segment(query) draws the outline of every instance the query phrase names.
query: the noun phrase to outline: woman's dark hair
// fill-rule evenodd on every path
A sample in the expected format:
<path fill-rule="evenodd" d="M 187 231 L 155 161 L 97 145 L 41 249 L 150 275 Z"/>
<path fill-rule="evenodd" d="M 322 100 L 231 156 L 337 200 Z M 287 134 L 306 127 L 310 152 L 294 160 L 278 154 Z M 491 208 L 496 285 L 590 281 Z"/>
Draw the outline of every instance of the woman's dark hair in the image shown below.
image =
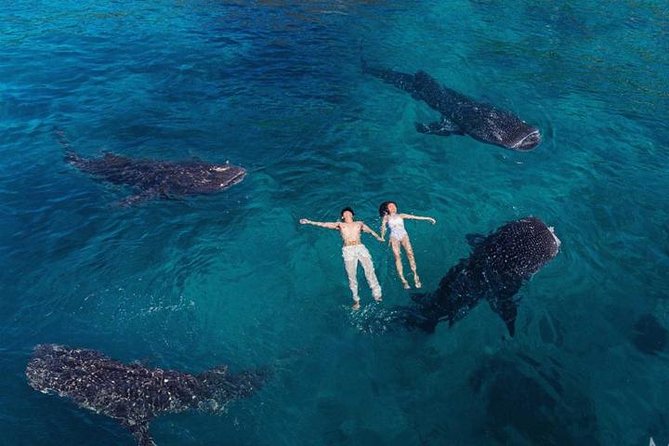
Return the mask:
<path fill-rule="evenodd" d="M 388 207 L 389 204 L 395 204 L 396 207 L 398 205 L 393 201 L 384 201 L 379 207 L 379 213 L 380 217 L 384 217 L 387 214 L 389 214 Z"/>
<path fill-rule="evenodd" d="M 340 213 L 340 217 L 343 217 L 344 212 L 349 211 L 347 212 L 351 212 L 352 215 L 356 215 L 355 214 L 352 208 L 348 207 L 346 207 L 342 209 Z"/>

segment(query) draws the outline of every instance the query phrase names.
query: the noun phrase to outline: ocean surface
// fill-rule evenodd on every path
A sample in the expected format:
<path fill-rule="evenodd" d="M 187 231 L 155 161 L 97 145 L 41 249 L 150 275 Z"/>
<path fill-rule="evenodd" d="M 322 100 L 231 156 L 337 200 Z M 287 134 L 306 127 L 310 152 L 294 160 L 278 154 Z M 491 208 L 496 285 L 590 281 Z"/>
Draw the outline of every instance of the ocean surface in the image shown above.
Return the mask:
<path fill-rule="evenodd" d="M 325 1 L 303 2 L 180 0 L 136 1 L 1 1 L 0 72 L 0 443 L 8 445 L 132 445 L 135 439 L 115 421 L 29 388 L 24 370 L 36 343 L 56 343 L 99 350 L 118 360 L 197 373 L 224 363 L 233 371 L 266 366 L 274 371 L 265 386 L 250 398 L 234 402 L 220 416 L 193 412 L 158 417 L 150 428 L 158 445 L 640 445 L 669 443 L 669 349 L 662 343 L 669 323 L 669 6 L 661 0 L 556 2 L 446 1 Z M 299 218 L 334 222 L 345 205 L 374 229 L 379 228 L 378 204 L 386 199 L 398 202 L 399 211 L 436 217 L 438 223 L 407 222 L 425 291 L 433 290 L 450 267 L 469 254 L 466 234 L 487 234 L 509 221 L 533 214 L 553 226 L 562 243 L 560 254 L 522 287 L 516 334 L 512 339 L 485 301 L 455 326 L 440 325 L 435 334 L 367 329 L 367 322 L 388 308 L 410 302 L 395 273 L 391 249 L 365 234 L 384 293 L 384 303 L 374 304 L 360 272 L 362 310 L 353 313 L 337 232 L 298 224 Z M 413 123 L 438 120 L 438 113 L 405 93 L 361 72 L 362 57 L 372 65 L 412 73 L 422 69 L 452 89 L 513 112 L 541 128 L 545 141 L 533 152 L 517 153 L 461 136 L 439 137 L 417 133 Z M 61 129 L 79 154 L 94 157 L 109 152 L 142 159 L 228 161 L 249 169 L 245 181 L 215 195 L 148 201 L 129 207 L 114 205 L 134 191 L 102 182 L 68 165 L 53 130 Z"/>

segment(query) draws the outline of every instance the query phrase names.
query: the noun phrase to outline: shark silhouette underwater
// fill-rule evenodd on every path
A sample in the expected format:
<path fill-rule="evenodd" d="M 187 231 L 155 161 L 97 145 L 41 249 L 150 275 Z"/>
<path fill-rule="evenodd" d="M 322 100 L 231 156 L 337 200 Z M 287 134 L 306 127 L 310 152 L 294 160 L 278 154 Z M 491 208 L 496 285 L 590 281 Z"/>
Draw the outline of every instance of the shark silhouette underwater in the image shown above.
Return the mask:
<path fill-rule="evenodd" d="M 128 186 L 135 189 L 137 193 L 121 201 L 121 204 L 130 205 L 142 201 L 157 198 L 171 198 L 191 195 L 210 194 L 224 190 L 242 181 L 246 174 L 246 170 L 240 167 L 229 164 L 214 164 L 198 161 L 176 162 L 139 159 L 135 159 L 106 152 L 101 158 L 85 158 L 71 150 L 67 150 L 65 156 L 67 162 L 78 169 L 109 183 Z"/>
<path fill-rule="evenodd" d="M 262 386 L 267 376 L 267 370 L 245 371 L 231 375 L 225 366 L 212 369 L 197 375 L 157 368 L 148 368 L 138 364 L 126 364 L 113 360 L 96 350 L 76 349 L 54 344 L 41 344 L 36 346 L 25 371 L 29 386 L 45 394 L 53 394 L 70 399 L 78 406 L 110 417 L 118 421 L 132 433 L 140 446 L 150 446 L 155 444 L 149 432 L 149 422 L 162 413 L 177 413 L 192 409 L 215 413 L 224 410 L 228 402 L 249 396 Z"/>
<path fill-rule="evenodd" d="M 458 135 L 467 135 L 482 142 L 517 151 L 529 151 L 537 147 L 541 141 L 541 134 L 538 128 L 525 122 L 512 113 L 489 104 L 477 101 L 461 93 L 441 85 L 432 77 L 424 71 L 419 71 L 414 74 L 409 74 L 387 69 L 370 67 L 363 59 L 363 72 L 378 78 L 385 82 L 411 94 L 414 99 L 423 101 L 433 109 L 441 113 L 441 120 L 428 124 L 416 122 L 416 130 L 421 133 L 443 136 Z"/>
<path fill-rule="evenodd" d="M 561 243 L 555 234 L 553 229 L 536 217 L 528 217 L 506 223 L 489 235 L 469 235 L 468 240 L 473 249 L 469 257 L 462 259 L 448 271 L 435 291 L 425 294 L 417 294 L 413 295 L 414 305 L 396 308 L 388 321 L 410 328 L 418 328 L 430 333 L 435 331 L 437 324 L 445 320 L 451 326 L 464 317 L 483 299 L 487 300 L 492 310 L 499 315 L 505 324 L 511 337 L 515 335 L 515 324 L 518 308 L 518 301 L 514 298 L 523 284 L 558 254 Z"/>

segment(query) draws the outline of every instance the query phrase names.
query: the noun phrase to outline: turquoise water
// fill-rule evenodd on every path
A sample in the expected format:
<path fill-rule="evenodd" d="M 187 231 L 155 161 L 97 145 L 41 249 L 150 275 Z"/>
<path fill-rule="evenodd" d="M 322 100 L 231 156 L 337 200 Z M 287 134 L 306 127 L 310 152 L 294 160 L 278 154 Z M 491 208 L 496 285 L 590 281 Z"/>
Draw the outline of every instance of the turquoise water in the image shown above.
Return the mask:
<path fill-rule="evenodd" d="M 23 373 L 34 344 L 50 342 L 97 349 L 121 360 L 197 372 L 225 362 L 234 370 L 270 364 L 275 373 L 267 386 L 248 400 L 235 402 L 223 416 L 190 413 L 157 418 L 151 428 L 159 445 L 234 444 L 246 445 L 605 444 L 669 443 L 667 350 L 649 356 L 633 343 L 635 321 L 649 314 L 669 328 L 669 175 L 669 55 L 669 8 L 661 1 L 537 5 L 530 1 L 320 2 L 289 6 L 283 2 L 139 1 L 78 2 L 4 1 L 0 13 L 0 276 L 0 429 L 3 445 L 133 444 L 133 438 L 113 421 L 30 389 Z M 363 311 L 353 315 L 336 232 L 296 224 L 300 217 L 330 221 L 348 204 L 371 226 L 378 227 L 377 205 L 387 198 L 398 202 L 401 211 L 436 217 L 438 224 L 408 223 L 425 289 L 434 289 L 448 268 L 470 252 L 464 235 L 490 231 L 510 220 L 534 214 L 553 226 L 563 243 L 561 253 L 522 288 L 517 334 L 509 340 L 503 324 L 484 303 L 451 329 L 441 325 L 434 336 L 405 332 L 371 333 L 361 328 L 380 311 L 362 285 Z M 97 182 L 67 165 L 52 131 L 61 127 L 79 152 L 93 157 L 107 150 L 138 158 L 227 160 L 251 170 L 244 182 L 218 195 L 148 203 L 124 209 L 112 205 L 131 191 Z M 423 69 L 449 87 L 513 111 L 543 129 L 544 143 L 532 153 L 514 153 L 464 137 L 438 138 L 416 133 L 413 122 L 436 120 L 435 112 L 402 92 L 360 73 L 360 54 L 374 64 L 407 72 Z M 366 238 L 386 297 L 381 308 L 409 302 L 394 272 L 391 249 Z"/>

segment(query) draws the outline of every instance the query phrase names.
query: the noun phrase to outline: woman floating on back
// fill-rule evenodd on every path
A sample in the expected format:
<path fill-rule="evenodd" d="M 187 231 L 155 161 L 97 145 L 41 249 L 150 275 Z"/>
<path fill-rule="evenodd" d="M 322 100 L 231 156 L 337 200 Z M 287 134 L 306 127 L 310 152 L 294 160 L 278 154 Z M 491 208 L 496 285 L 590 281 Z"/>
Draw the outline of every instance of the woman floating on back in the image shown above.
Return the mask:
<path fill-rule="evenodd" d="M 409 289 L 410 285 L 404 276 L 401 255 L 401 247 L 403 247 L 406 253 L 410 267 L 414 275 L 414 280 L 416 288 L 421 288 L 422 285 L 419 276 L 417 272 L 416 263 L 412 247 L 408 234 L 404 226 L 404 219 L 423 220 L 428 221 L 435 225 L 436 221 L 433 217 L 414 216 L 416 215 L 398 213 L 396 203 L 392 201 L 384 201 L 379 208 L 379 213 L 382 218 L 381 231 L 381 238 L 385 238 L 386 226 L 390 229 L 390 244 L 393 250 L 397 272 L 405 289 Z"/>

